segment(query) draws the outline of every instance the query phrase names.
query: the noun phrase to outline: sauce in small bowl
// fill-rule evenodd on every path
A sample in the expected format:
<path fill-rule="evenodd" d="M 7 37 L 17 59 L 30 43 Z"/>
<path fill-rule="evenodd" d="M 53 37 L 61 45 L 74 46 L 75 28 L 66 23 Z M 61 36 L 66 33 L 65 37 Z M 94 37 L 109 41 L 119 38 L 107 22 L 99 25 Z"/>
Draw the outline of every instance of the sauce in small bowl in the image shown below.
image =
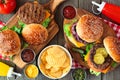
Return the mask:
<path fill-rule="evenodd" d="M 64 7 L 62 13 L 64 17 L 64 18 L 71 19 L 75 18 L 76 14 L 76 10 L 73 6 L 69 5 L 68 5 Z"/>
<path fill-rule="evenodd" d="M 28 63 L 32 63 L 34 61 L 35 57 L 35 53 L 32 49 L 26 48 L 22 50 L 21 54 L 21 58 L 24 62 Z"/>
<path fill-rule="evenodd" d="M 33 79 L 37 77 L 39 73 L 39 71 L 36 65 L 32 64 L 27 65 L 24 69 L 24 72 L 25 76 L 29 79 Z"/>
<path fill-rule="evenodd" d="M 78 68 L 80 69 L 75 69 L 72 73 L 73 80 L 86 80 L 86 75 L 87 75 L 85 71 L 85 70 Z"/>

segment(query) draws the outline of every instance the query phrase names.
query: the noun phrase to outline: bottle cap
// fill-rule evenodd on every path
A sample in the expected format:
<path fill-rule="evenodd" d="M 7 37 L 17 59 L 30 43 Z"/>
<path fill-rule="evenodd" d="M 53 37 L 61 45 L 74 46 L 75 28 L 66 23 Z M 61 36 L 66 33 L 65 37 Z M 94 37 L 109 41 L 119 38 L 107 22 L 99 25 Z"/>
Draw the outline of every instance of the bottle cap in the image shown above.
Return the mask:
<path fill-rule="evenodd" d="M 102 11 L 106 3 L 104 2 L 103 2 L 100 4 L 99 4 L 94 1 L 92 1 L 93 7 L 92 5 L 92 10 L 94 14 L 100 14 Z M 94 11 L 94 6 L 95 6 L 99 7 L 97 9 L 99 12 L 98 13 Z"/>

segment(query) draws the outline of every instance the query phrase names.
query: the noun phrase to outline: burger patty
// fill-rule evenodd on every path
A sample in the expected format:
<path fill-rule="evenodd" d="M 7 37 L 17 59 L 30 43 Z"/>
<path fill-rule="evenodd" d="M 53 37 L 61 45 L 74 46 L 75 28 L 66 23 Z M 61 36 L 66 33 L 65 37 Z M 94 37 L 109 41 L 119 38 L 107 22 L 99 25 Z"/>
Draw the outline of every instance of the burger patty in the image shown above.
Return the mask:
<path fill-rule="evenodd" d="M 78 35 L 76 31 L 76 23 L 72 25 L 71 30 L 72 33 L 75 39 L 79 42 L 84 43 L 82 44 L 87 44 L 89 43 L 81 39 Z"/>
<path fill-rule="evenodd" d="M 18 12 L 18 16 L 20 20 L 27 24 L 34 23 L 38 23 L 39 24 L 43 21 L 45 17 L 45 13 L 44 8 L 38 3 L 29 2 L 25 3 L 22 7 L 19 8 Z"/>
<path fill-rule="evenodd" d="M 96 50 L 99 48 L 103 48 L 105 47 L 101 44 L 98 44 L 94 46 L 93 47 L 90 51 L 90 59 L 95 68 L 102 70 L 106 69 L 107 67 L 111 65 L 112 61 L 111 57 L 109 55 L 105 58 L 105 62 L 102 64 L 97 64 L 93 61 L 94 59 L 94 55 L 96 54 Z"/>

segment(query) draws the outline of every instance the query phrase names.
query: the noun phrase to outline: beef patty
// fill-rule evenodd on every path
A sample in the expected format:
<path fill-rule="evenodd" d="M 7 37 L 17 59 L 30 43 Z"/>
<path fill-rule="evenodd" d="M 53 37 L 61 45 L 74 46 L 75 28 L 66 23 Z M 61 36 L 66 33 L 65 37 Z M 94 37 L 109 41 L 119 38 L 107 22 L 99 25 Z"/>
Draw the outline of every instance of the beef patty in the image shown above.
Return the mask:
<path fill-rule="evenodd" d="M 94 45 L 92 49 L 90 51 L 90 59 L 95 68 L 103 70 L 107 68 L 107 67 L 111 65 L 112 61 L 112 59 L 109 55 L 105 58 L 105 62 L 102 64 L 97 64 L 93 61 L 94 59 L 94 55 L 96 54 L 96 50 L 99 48 L 103 48 L 105 47 L 101 44 L 96 44 L 98 45 Z"/>
<path fill-rule="evenodd" d="M 27 24 L 34 23 L 38 23 L 39 24 L 44 20 L 45 16 L 45 11 L 43 7 L 41 7 L 43 6 L 38 3 L 28 2 L 26 3 L 22 6 L 19 8 L 18 12 L 18 16 L 20 20 Z"/>

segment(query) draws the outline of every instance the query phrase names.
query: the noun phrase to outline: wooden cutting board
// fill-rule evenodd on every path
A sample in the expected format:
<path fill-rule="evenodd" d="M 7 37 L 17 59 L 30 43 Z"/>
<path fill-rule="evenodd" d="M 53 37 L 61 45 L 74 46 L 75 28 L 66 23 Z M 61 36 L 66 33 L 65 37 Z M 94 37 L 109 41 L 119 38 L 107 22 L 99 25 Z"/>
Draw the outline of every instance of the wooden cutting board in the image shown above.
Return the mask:
<path fill-rule="evenodd" d="M 51 40 L 52 40 L 55 35 L 56 35 L 59 30 L 59 28 L 55 21 L 54 20 L 53 18 L 49 25 L 47 29 L 48 31 L 48 35 L 49 33 L 48 38 L 45 43 L 44 43 L 41 45 L 37 46 L 29 45 L 29 48 L 33 49 L 37 55 L 50 41 Z M 13 61 L 16 65 L 17 66 L 20 68 L 22 68 L 28 63 L 23 62 L 20 56 L 20 52 L 19 54 L 14 56 Z M 43 5 L 44 6 L 50 6 L 50 8 L 54 15 L 54 11 L 57 6 L 62 2 L 65 0 L 60 0 L 56 2 L 56 0 L 52 0 L 48 3 Z M 18 24 L 18 20 L 19 20 L 17 17 L 17 12 L 6 24 L 9 28 L 15 26 L 19 25 Z"/>
<path fill-rule="evenodd" d="M 74 52 L 71 50 L 74 46 L 75 47 L 68 39 L 65 34 L 64 32 L 65 42 L 66 40 L 66 46 L 69 50 L 73 58 L 78 62 L 80 62 L 78 63 L 87 68 L 89 68 L 87 64 L 85 64 L 80 55 L 79 54 L 79 53 Z M 103 35 L 104 34 L 101 38 L 100 41 L 104 41 L 102 40 L 107 36 L 115 36 L 116 38 L 116 35 L 113 29 L 105 23 L 103 22 L 104 31 Z M 78 19 L 83 15 L 88 14 L 93 15 L 93 14 L 85 10 L 79 8 L 78 10 L 77 8 L 77 14 L 76 19 Z M 64 23 L 62 24 L 71 23 L 71 20 L 65 19 L 64 18 Z M 95 16 L 95 15 L 94 14 L 94 16 Z"/>

